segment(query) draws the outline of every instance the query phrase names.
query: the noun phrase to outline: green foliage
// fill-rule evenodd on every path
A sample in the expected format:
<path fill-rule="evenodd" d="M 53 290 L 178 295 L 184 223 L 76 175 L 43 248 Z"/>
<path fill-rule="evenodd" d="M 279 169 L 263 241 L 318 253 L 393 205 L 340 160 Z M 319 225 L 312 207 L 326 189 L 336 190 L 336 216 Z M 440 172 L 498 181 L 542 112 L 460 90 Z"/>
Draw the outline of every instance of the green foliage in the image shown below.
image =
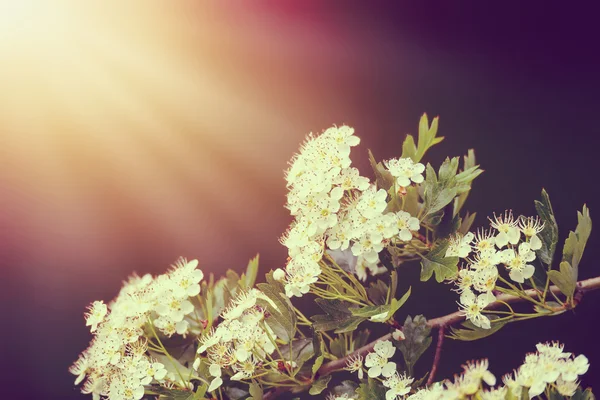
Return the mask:
<path fill-rule="evenodd" d="M 457 156 L 452 159 L 448 158 L 444 161 L 437 174 L 431 165 L 427 163 L 426 170 L 426 176 L 423 185 L 423 193 L 425 213 L 428 222 L 436 226 L 442 218 L 440 211 L 454 200 L 456 196 L 468 192 L 471 186 L 471 182 L 483 171 L 476 166 L 471 167 L 457 174 L 459 160 Z M 454 213 L 459 212 L 456 207 Z"/>
<path fill-rule="evenodd" d="M 261 301 L 262 306 L 267 307 L 270 314 L 266 320 L 269 325 L 281 340 L 287 343 L 294 337 L 296 330 L 296 315 L 293 307 L 289 299 L 285 294 L 282 285 L 278 282 L 272 279 L 271 275 L 267 278 L 270 283 L 261 283 L 256 286 L 271 300 L 273 304 L 266 301 Z"/>
<path fill-rule="evenodd" d="M 471 213 L 467 212 L 463 218 L 461 219 L 461 223 L 457 231 L 459 233 L 463 235 L 464 235 L 469 232 L 470 229 L 475 219 L 476 215 L 476 213 Z"/>
<path fill-rule="evenodd" d="M 254 287 L 256 280 L 258 272 L 259 262 L 259 255 L 257 254 L 254 258 L 249 261 L 247 268 L 245 273 L 241 275 L 240 282 L 241 286 L 246 290 Z"/>
<path fill-rule="evenodd" d="M 570 232 L 563 248 L 563 260 L 560 264 L 560 271 L 552 270 L 548 272 L 548 276 L 553 283 L 558 286 L 562 293 L 569 297 L 573 296 L 576 287 L 578 276 L 578 267 L 585 248 L 586 244 L 591 232 L 592 224 L 588 208 L 584 205 L 582 212 L 578 212 L 578 224 L 575 231 Z"/>
<path fill-rule="evenodd" d="M 309 394 L 313 395 L 317 395 L 327 388 L 327 386 L 332 377 L 331 375 L 327 375 L 318 379 L 314 382 L 309 390 Z"/>
<path fill-rule="evenodd" d="M 422 269 L 420 277 L 421 281 L 428 281 L 435 272 L 436 282 L 442 282 L 447 279 L 454 277 L 458 271 L 458 264 L 459 258 L 454 256 L 452 257 L 444 257 L 450 243 L 446 240 L 442 240 L 435 243 L 431 251 L 422 257 L 421 264 Z"/>
<path fill-rule="evenodd" d="M 171 389 L 156 385 L 152 386 L 152 392 L 158 394 L 158 399 L 163 400 L 198 400 L 203 399 L 206 393 L 207 385 L 203 384 L 194 392 L 189 390 L 175 389 Z"/>
<path fill-rule="evenodd" d="M 536 210 L 540 219 L 544 224 L 544 229 L 538 235 L 542 243 L 542 247 L 537 252 L 537 257 L 548 266 L 551 267 L 554 254 L 558 240 L 558 228 L 548 194 L 545 190 L 542 190 L 541 199 L 534 202 Z"/>
<path fill-rule="evenodd" d="M 325 331 L 334 330 L 335 333 L 349 332 L 355 330 L 360 323 L 364 321 L 367 317 L 358 316 L 354 316 L 350 310 L 348 303 L 336 299 L 332 300 L 323 299 L 319 298 L 314 301 L 327 313 L 325 314 L 315 315 L 310 318 L 314 321 L 313 326 L 316 331 Z"/>
<path fill-rule="evenodd" d="M 385 168 L 381 162 L 377 163 L 371 151 L 372 150 L 368 150 L 369 158 L 370 163 L 375 175 L 377 187 L 385 189 L 387 192 L 394 184 L 394 178 L 389 171 Z"/>
<path fill-rule="evenodd" d="M 406 319 L 402 330 L 406 339 L 395 343 L 402 353 L 410 376 L 413 375 L 413 367 L 421 356 L 429 347 L 431 345 L 432 339 L 430 335 L 431 329 L 427 324 L 426 318 L 422 315 L 418 315 L 414 319 L 409 316 Z"/>
<path fill-rule="evenodd" d="M 411 287 L 410 289 L 403 295 L 401 299 L 397 299 L 393 298 L 389 304 L 376 306 L 370 306 L 358 308 L 351 308 L 349 309 L 353 316 L 360 317 L 368 318 L 383 313 L 387 313 L 387 319 L 391 318 L 394 314 L 406 301 L 410 295 L 411 291 Z"/>
<path fill-rule="evenodd" d="M 247 400 L 262 400 L 263 398 L 263 393 L 262 389 L 259 384 L 258 384 L 254 382 L 249 385 L 249 390 L 250 396 Z"/>
<path fill-rule="evenodd" d="M 380 383 L 373 379 L 369 378 L 365 383 L 361 383 L 357 389 L 355 393 L 357 397 L 357 400 L 386 400 L 386 390 Z"/>
<path fill-rule="evenodd" d="M 381 280 L 374 281 L 376 282 L 371 282 L 369 288 L 367 288 L 367 293 L 369 298 L 374 304 L 378 305 L 382 305 L 386 303 L 389 288 L 385 282 Z"/>
<path fill-rule="evenodd" d="M 312 367 L 312 376 L 314 377 L 318 370 L 321 366 L 323 364 L 324 358 L 325 345 L 323 341 L 321 333 L 317 332 L 318 331 L 313 331 L 313 348 L 314 352 L 315 360 Z"/>
<path fill-rule="evenodd" d="M 478 170 L 477 167 L 475 157 L 475 153 L 473 149 L 469 149 L 467 153 L 463 158 L 463 169 L 459 175 L 460 179 L 464 179 L 469 178 L 471 173 L 479 172 L 475 176 L 471 178 L 471 181 L 478 175 L 484 171 L 482 170 Z M 455 200 L 454 205 L 454 215 L 458 215 L 458 214 L 464 205 L 468 196 L 469 192 L 468 190 L 459 195 Z M 464 173 L 466 175 L 460 175 Z"/>
<path fill-rule="evenodd" d="M 474 325 L 471 321 L 466 321 L 461 324 L 465 329 L 460 329 L 451 327 L 451 334 L 446 336 L 455 340 L 466 341 L 472 341 L 484 338 L 490 336 L 502 328 L 508 321 L 504 321 L 492 323 L 490 329 L 484 329 Z M 493 315 L 489 316 L 492 321 L 498 317 Z"/>
<path fill-rule="evenodd" d="M 420 120 L 418 130 L 418 143 L 416 146 L 413 136 L 408 134 L 403 144 L 402 158 L 411 158 L 415 163 L 420 161 L 428 149 L 442 141 L 445 137 L 436 137 L 438 128 L 439 117 L 435 117 L 432 121 L 431 125 L 429 125 L 427 114 L 423 114 Z"/>

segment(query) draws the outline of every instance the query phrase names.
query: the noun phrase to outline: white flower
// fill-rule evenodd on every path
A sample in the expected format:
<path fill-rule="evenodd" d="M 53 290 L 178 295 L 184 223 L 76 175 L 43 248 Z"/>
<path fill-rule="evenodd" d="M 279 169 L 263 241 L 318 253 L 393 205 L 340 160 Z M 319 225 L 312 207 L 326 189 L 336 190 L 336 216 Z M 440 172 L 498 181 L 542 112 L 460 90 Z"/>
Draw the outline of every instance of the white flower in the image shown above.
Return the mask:
<path fill-rule="evenodd" d="M 479 229 L 474 239 L 474 248 L 480 253 L 485 253 L 489 251 L 495 251 L 495 240 L 494 233 L 490 230 Z"/>
<path fill-rule="evenodd" d="M 576 381 L 565 381 L 560 378 L 555 383 L 557 391 L 563 396 L 573 396 L 577 390 L 580 384 Z"/>
<path fill-rule="evenodd" d="M 104 319 L 107 313 L 107 306 L 101 301 L 94 301 L 88 308 L 89 312 L 86 315 L 86 326 L 91 326 L 90 331 L 92 332 L 96 331 L 97 327 Z"/>
<path fill-rule="evenodd" d="M 90 366 L 88 358 L 86 351 L 79 356 L 77 361 L 69 368 L 69 372 L 77 376 L 74 384 L 77 385 L 82 382 L 88 372 Z"/>
<path fill-rule="evenodd" d="M 418 219 L 411 216 L 408 212 L 402 211 L 398 211 L 396 214 L 396 220 L 397 228 L 399 232 L 399 238 L 404 241 L 410 241 L 412 238 L 412 231 L 417 232 L 420 227 L 420 223 Z"/>
<path fill-rule="evenodd" d="M 583 355 L 578 355 L 574 360 L 570 360 L 566 361 L 563 365 L 563 370 L 561 376 L 563 380 L 568 382 L 572 382 L 576 380 L 578 375 L 583 375 L 588 371 L 589 367 L 589 363 L 587 358 Z"/>
<path fill-rule="evenodd" d="M 335 178 L 333 182 L 339 185 L 345 191 L 349 191 L 355 189 L 362 191 L 366 190 L 369 186 L 370 182 L 368 178 L 360 176 L 358 169 L 351 167 L 342 170 L 340 175 Z"/>
<path fill-rule="evenodd" d="M 230 320 L 238 318 L 247 310 L 255 305 L 257 300 L 259 291 L 256 289 L 251 289 L 244 292 L 240 292 L 232 301 L 230 306 L 223 312 L 222 317 L 227 320 Z"/>
<path fill-rule="evenodd" d="M 392 331 L 392 338 L 397 341 L 401 341 L 406 339 L 405 335 L 402 330 L 398 329 L 395 329 L 393 333 Z"/>
<path fill-rule="evenodd" d="M 522 233 L 529 239 L 529 243 L 532 250 L 538 250 L 542 247 L 542 243 L 537 234 L 542 232 L 544 228 L 544 223 L 537 217 L 525 217 L 521 216 L 518 222 L 518 225 Z"/>
<path fill-rule="evenodd" d="M 357 356 L 350 356 L 347 361 L 346 363 L 346 367 L 344 369 L 351 372 L 358 372 L 358 377 L 359 379 L 363 379 L 363 357 L 359 355 L 355 355 Z"/>
<path fill-rule="evenodd" d="M 488 369 L 489 364 L 487 359 L 486 359 L 473 362 L 469 362 L 465 365 L 463 367 L 466 376 L 467 376 L 471 379 L 484 382 L 490 386 L 494 386 L 496 383 L 496 378 Z"/>
<path fill-rule="evenodd" d="M 401 158 L 399 159 L 391 159 L 387 161 L 384 161 L 384 164 L 395 178 L 398 185 L 402 187 L 406 187 L 410 185 L 411 181 L 418 184 L 424 181 L 422 174 L 425 169 L 424 165 L 419 163 L 415 163 L 409 158 Z"/>
<path fill-rule="evenodd" d="M 517 221 L 513 219 L 512 211 L 508 210 L 503 215 L 497 216 L 494 213 L 494 221 L 490 217 L 491 226 L 499 232 L 497 236 L 495 236 L 495 243 L 498 248 L 501 248 L 510 243 L 514 245 L 517 244 L 520 238 L 520 231 L 517 226 Z"/>
<path fill-rule="evenodd" d="M 518 253 L 513 249 L 507 249 L 502 251 L 502 257 L 504 262 L 509 270 L 509 275 L 512 280 L 516 282 L 523 283 L 525 279 L 528 279 L 532 277 L 535 271 L 535 267 L 527 263 L 535 260 L 535 253 L 530 248 L 529 243 L 521 243 L 518 248 Z"/>
<path fill-rule="evenodd" d="M 277 268 L 273 273 L 273 279 L 275 279 L 277 281 L 281 281 L 285 279 L 285 272 L 283 269 L 279 268 Z"/>
<path fill-rule="evenodd" d="M 471 290 L 466 290 L 461 294 L 460 301 L 460 305 L 467 320 L 469 320 L 476 326 L 486 329 L 490 329 L 490 320 L 480 312 L 491 302 L 490 296 L 487 294 L 483 294 L 476 296 Z"/>
<path fill-rule="evenodd" d="M 368 376 L 372 378 L 382 375 L 385 377 L 391 376 L 396 370 L 396 364 L 387 360 L 394 355 L 396 349 L 390 340 L 376 342 L 374 347 L 374 351 L 368 354 L 365 359 L 365 366 L 368 367 Z"/>
<path fill-rule="evenodd" d="M 469 231 L 466 235 L 462 236 L 458 234 L 450 238 L 448 248 L 446 252 L 445 257 L 456 256 L 462 258 L 467 257 L 470 253 L 472 249 L 470 244 L 474 238 L 474 234 Z"/>
<path fill-rule="evenodd" d="M 170 273 L 169 276 L 173 284 L 172 289 L 175 295 L 182 298 L 193 297 L 200 293 L 200 286 L 199 282 L 203 279 L 203 271 L 196 269 L 199 261 L 195 260 L 192 260 L 188 262 L 182 258 L 175 263 L 174 268 Z"/>
<path fill-rule="evenodd" d="M 401 396 L 403 396 L 410 392 L 411 388 L 410 384 L 415 380 L 404 375 L 399 375 L 396 371 L 395 373 L 383 381 L 383 386 L 390 388 L 386 393 L 386 400 L 394 400 Z"/>
<path fill-rule="evenodd" d="M 371 185 L 367 190 L 363 191 L 358 203 L 357 202 L 356 208 L 363 216 L 370 219 L 379 216 L 385 209 L 387 205 L 387 193 L 384 189 L 380 189 L 376 191 L 375 185 Z"/>

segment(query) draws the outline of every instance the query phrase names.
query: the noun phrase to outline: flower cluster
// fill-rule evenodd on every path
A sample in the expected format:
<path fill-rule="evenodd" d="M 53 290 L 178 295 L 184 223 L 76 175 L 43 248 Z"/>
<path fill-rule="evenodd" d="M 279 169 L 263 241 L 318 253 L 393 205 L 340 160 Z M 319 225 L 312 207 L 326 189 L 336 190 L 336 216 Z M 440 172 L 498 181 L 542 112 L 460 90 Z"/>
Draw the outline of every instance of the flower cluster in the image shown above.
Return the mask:
<path fill-rule="evenodd" d="M 426 389 L 422 389 L 409 396 L 406 400 L 440 400 L 466 398 L 476 395 L 483 400 L 505 400 L 510 390 L 512 395 L 510 398 L 520 399 L 524 388 L 528 389 L 529 398 L 533 398 L 542 394 L 548 386 L 553 386 L 562 396 L 572 396 L 579 387 L 577 379 L 589 369 L 588 359 L 582 355 L 574 357 L 569 353 L 564 353 L 562 345 L 557 343 L 545 344 L 540 343 L 536 346 L 538 351 L 527 355 L 524 363 L 513 373 L 503 377 L 503 386 L 491 388 L 496 385 L 496 378 L 488 369 L 488 360 L 483 360 L 468 363 L 463 366 L 463 373 L 455 376 L 453 381 L 446 380 L 435 384 Z M 487 384 L 491 389 L 484 389 L 483 383 Z"/>
<path fill-rule="evenodd" d="M 458 234 L 451 238 L 445 256 L 465 259 L 466 263 L 459 271 L 455 280 L 457 289 L 460 294 L 460 306 L 466 317 L 475 325 L 486 329 L 490 329 L 490 320 L 480 312 L 496 298 L 492 292 L 495 287 L 499 274 L 498 266 L 503 264 L 508 271 L 510 279 L 516 282 L 521 283 L 533 276 L 535 269 L 530 263 L 536 258 L 535 251 L 540 249 L 542 244 L 537 234 L 543 230 L 544 225 L 537 218 L 521 216 L 515 220 L 511 211 L 507 211 L 502 215 L 498 216 L 494 215 L 494 219 L 490 219 L 490 229 L 479 230 L 476 235 L 470 232 L 463 236 Z"/>
<path fill-rule="evenodd" d="M 531 353 L 526 356 L 524 364 L 519 367 L 512 375 L 506 375 L 503 379 L 506 386 L 514 393 L 518 393 L 524 388 L 528 388 L 529 397 L 532 398 L 543 393 L 548 385 L 552 385 L 562 396 L 572 396 L 578 388 L 578 377 L 586 373 L 589 367 L 588 359 L 584 355 L 580 355 L 573 357 L 571 353 L 567 353 L 563 352 L 563 345 L 555 342 L 553 343 L 537 344 L 537 353 Z"/>
<path fill-rule="evenodd" d="M 250 289 L 249 291 L 241 292 L 221 314 L 223 321 L 214 329 L 200 338 L 200 345 L 197 351 L 198 355 L 207 352 L 206 357 L 209 364 L 209 373 L 213 378 L 208 390 L 213 391 L 223 384 L 222 373 L 224 368 L 232 372 L 231 380 L 237 380 L 248 379 L 255 375 L 257 369 L 266 355 L 274 352 L 276 335 L 265 321 L 265 309 L 257 304 L 257 299 L 271 300 L 257 289 Z M 194 369 L 198 369 L 202 361 L 202 357 L 197 357 L 193 365 Z"/>
<path fill-rule="evenodd" d="M 166 337 L 175 334 L 186 335 L 190 327 L 189 315 L 195 310 L 189 298 L 200 293 L 200 282 L 203 277 L 203 272 L 197 269 L 198 262 L 194 260 L 188 262 L 182 259 L 166 274 L 154 278 L 150 275 L 132 277 L 124 285 L 119 294 L 108 306 L 99 301 L 92 303 L 86 316 L 86 323 L 94 334 L 92 342 L 70 369 L 71 373 L 77 375 L 76 385 L 86 379 L 81 392 L 93 394 L 96 398 L 104 396 L 111 400 L 119 400 L 140 399 L 144 393 L 144 386 L 154 383 L 163 383 L 176 380 L 176 376 L 168 375 L 164 365 L 152 359 L 148 354 L 148 340 L 145 336 L 145 329 L 155 333 L 157 327 Z M 180 386 L 185 383 L 177 382 Z"/>
<path fill-rule="evenodd" d="M 353 129 L 347 126 L 329 128 L 319 136 L 310 135 L 298 154 L 292 160 L 286 175 L 288 188 L 287 207 L 295 219 L 281 241 L 289 250 L 289 259 L 285 272 L 285 289 L 288 296 L 301 296 L 310 290 L 310 285 L 316 282 L 321 272 L 320 262 L 325 248 L 343 251 L 350 249 L 353 255 L 358 258 L 356 272 L 360 279 L 366 279 L 367 269 L 372 275 L 381 272 L 378 255 L 394 236 L 406 242 L 412 239 L 412 233 L 420 228 L 419 220 L 404 211 L 384 213 L 387 206 L 387 192 L 370 183 L 369 179 L 361 176 L 356 168 L 351 167 L 350 148 L 360 142 Z M 422 164 L 412 164 L 411 159 L 400 159 L 387 162 L 390 172 L 395 173 L 405 186 L 411 182 L 400 179 L 410 171 L 412 182 L 422 182 Z"/>

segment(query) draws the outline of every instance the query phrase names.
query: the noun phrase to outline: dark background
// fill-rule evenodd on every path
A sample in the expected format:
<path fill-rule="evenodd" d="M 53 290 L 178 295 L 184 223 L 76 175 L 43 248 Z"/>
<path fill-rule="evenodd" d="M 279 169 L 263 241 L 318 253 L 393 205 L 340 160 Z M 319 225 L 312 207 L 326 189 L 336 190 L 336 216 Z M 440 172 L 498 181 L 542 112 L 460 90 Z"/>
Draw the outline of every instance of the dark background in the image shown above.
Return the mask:
<path fill-rule="evenodd" d="M 17 90 L 39 70 L 0 70 L 1 83 L 14 85 L 0 96 L 9 109 L 0 114 L 0 254 L 3 282 L 1 295 L 2 368 L 1 399 L 82 399 L 66 369 L 91 339 L 81 314 L 92 300 L 113 298 L 128 273 L 161 273 L 178 257 L 198 258 L 204 271 L 220 274 L 228 267 L 240 271 L 256 252 L 260 252 L 262 272 L 284 265 L 286 252 L 277 240 L 291 220 L 283 207 L 285 192 L 283 169 L 306 133 L 343 123 L 354 126 L 363 143 L 352 154 L 363 174 L 370 174 L 365 150 L 370 147 L 378 159 L 399 156 L 405 133 L 415 133 L 420 114 L 440 115 L 440 134 L 447 138 L 425 157 L 436 166 L 447 156 L 459 156 L 473 147 L 485 173 L 477 179 L 465 209 L 479 213 L 474 226 L 486 225 L 485 216 L 511 207 L 517 214 L 531 215 L 542 187 L 550 193 L 562 241 L 576 224 L 576 212 L 586 202 L 594 219 L 600 206 L 596 193 L 599 77 L 597 13 L 589 6 L 552 2 L 505 3 L 497 8 L 469 1 L 428 7 L 377 2 L 259 2 L 238 6 L 226 2 L 216 7 L 183 2 L 156 16 L 117 5 L 97 26 L 118 31 L 119 39 L 143 42 L 150 47 L 131 47 L 96 66 L 99 73 L 107 70 L 121 94 L 112 100 L 93 91 L 92 80 L 80 79 L 73 104 L 36 103 L 38 90 L 51 97 L 54 92 L 41 85 L 24 94 Z M 509 325 L 488 339 L 471 343 L 446 341 L 438 377 L 451 377 L 465 360 L 487 357 L 497 378 L 517 367 L 539 341 L 560 340 L 568 351 L 588 356 L 592 367 L 584 377 L 585 385 L 600 383 L 600 350 L 597 337 L 600 291 L 588 294 L 576 310 L 557 317 Z M 456 310 L 456 297 L 445 285 L 418 283 L 418 265 L 399 276 L 413 286 L 413 295 L 401 312 L 436 317 Z M 597 232 L 593 231 L 579 271 L 582 279 L 599 275 Z M 144 73 L 124 61 L 147 50 L 165 63 L 160 71 Z M 14 116 L 17 100 L 32 105 L 27 124 Z M 75 80 L 67 64 L 56 67 L 58 85 Z M 144 119 L 132 118 L 137 110 L 118 100 L 130 96 L 144 106 Z M 428 371 L 431 354 L 427 353 L 417 371 Z M 4 62 L 15 58 L 4 50 Z M 161 121 L 149 126 L 150 115 Z M 128 22 L 143 21 L 137 28 Z"/>

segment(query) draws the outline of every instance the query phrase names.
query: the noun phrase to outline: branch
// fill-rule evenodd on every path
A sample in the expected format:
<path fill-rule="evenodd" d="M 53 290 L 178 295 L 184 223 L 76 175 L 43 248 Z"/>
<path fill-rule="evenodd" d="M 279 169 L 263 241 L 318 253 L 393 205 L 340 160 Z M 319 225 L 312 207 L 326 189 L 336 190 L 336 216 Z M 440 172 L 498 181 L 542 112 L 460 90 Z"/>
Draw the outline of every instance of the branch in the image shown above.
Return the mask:
<path fill-rule="evenodd" d="M 441 353 L 444 337 L 445 326 L 440 326 L 438 333 L 438 337 L 436 345 L 436 349 L 433 363 L 429 377 L 427 381 L 427 385 L 431 385 L 433 383 L 436 371 L 441 357 Z"/>
<path fill-rule="evenodd" d="M 375 344 L 379 341 L 390 340 L 391 332 L 360 348 L 344 357 L 325 364 L 318 370 L 318 376 L 323 376 L 328 375 L 335 371 L 343 369 L 346 365 L 348 359 L 357 355 L 364 356 L 373 350 Z M 444 328 L 465 319 L 464 313 L 459 311 L 437 318 L 432 319 L 427 321 L 427 325 L 432 328 Z M 598 289 L 600 289 L 600 276 L 577 282 L 577 293 L 583 293 Z M 487 309 L 493 309 L 501 307 L 504 303 L 516 303 L 525 301 L 522 298 L 506 294 L 499 295 L 496 301 L 488 305 Z M 548 290 L 558 295 L 561 291 L 555 286 L 550 286 Z M 534 289 L 530 289 L 524 292 L 533 297 L 537 293 Z"/>

